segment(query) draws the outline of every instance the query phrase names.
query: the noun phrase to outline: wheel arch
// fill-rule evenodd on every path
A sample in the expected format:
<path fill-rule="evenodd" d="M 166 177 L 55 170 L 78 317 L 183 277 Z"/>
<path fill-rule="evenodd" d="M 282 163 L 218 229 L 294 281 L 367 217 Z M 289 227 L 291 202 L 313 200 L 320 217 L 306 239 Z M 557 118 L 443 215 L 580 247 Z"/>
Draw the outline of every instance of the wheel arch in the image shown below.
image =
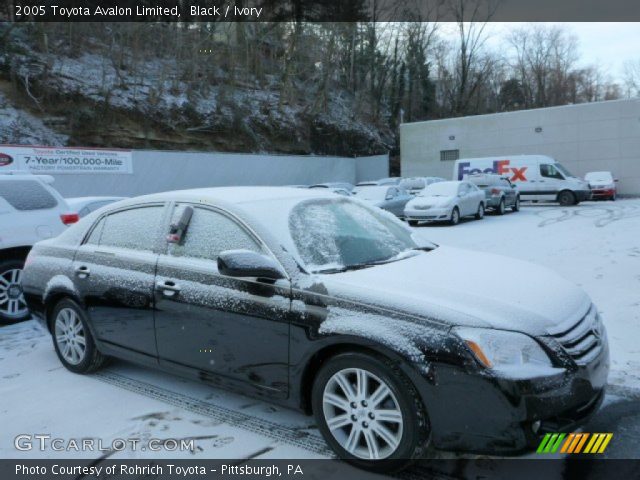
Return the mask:
<path fill-rule="evenodd" d="M 29 253 L 32 247 L 30 246 L 20 246 L 16 247 L 6 248 L 0 250 L 0 261 L 11 260 L 20 260 L 24 261 Z"/>
<path fill-rule="evenodd" d="M 70 289 L 62 287 L 58 287 L 46 293 L 46 295 L 43 299 L 44 311 L 44 315 L 47 328 L 51 334 L 52 330 L 53 320 L 52 316 L 53 311 L 59 302 L 65 299 L 69 299 L 75 302 L 83 309 L 84 305 L 77 293 Z"/>
<path fill-rule="evenodd" d="M 350 336 L 341 336 L 321 346 L 306 360 L 297 384 L 299 391 L 299 407 L 307 414 L 313 414 L 311 396 L 313 384 L 318 373 L 324 364 L 331 358 L 344 353 L 360 353 L 373 356 L 381 356 L 395 363 L 414 385 L 417 391 L 421 392 L 416 382 L 421 374 L 415 367 L 411 365 L 404 356 L 385 345 Z"/>

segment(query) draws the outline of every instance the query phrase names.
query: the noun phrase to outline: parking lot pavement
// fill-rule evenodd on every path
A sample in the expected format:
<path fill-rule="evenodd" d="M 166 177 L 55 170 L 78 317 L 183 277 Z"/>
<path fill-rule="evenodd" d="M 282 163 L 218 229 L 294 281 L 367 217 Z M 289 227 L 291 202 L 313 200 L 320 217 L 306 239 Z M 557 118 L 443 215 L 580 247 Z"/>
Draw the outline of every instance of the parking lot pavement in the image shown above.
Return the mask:
<path fill-rule="evenodd" d="M 422 225 L 414 228 L 422 235 L 436 243 L 504 255 L 536 263 L 548 267 L 585 289 L 597 306 L 607 328 L 611 350 L 611 366 L 610 383 L 640 389 L 640 199 L 625 199 L 612 202 L 584 202 L 577 206 L 563 207 L 553 204 L 524 204 L 520 212 L 500 216 L 489 214 L 481 221 L 467 220 L 454 227 L 437 224 Z M 485 280 L 494 283 L 499 290 L 501 281 L 519 281 L 518 272 L 497 272 L 487 272 Z M 526 286 L 526 278 L 520 280 Z"/>
<path fill-rule="evenodd" d="M 49 337 L 33 320 L 0 328 L 0 423 L 4 432 L 0 439 L 0 458 L 67 458 L 71 453 L 33 450 L 22 452 L 15 449 L 14 438 L 21 434 L 49 434 L 54 438 L 100 438 L 107 447 L 115 438 L 159 438 L 194 439 L 194 450 L 153 452 L 139 450 L 71 452 L 75 458 L 95 458 L 106 456 L 113 458 L 321 458 L 332 456 L 310 417 L 162 372 L 117 361 L 102 371 L 86 376 L 73 374 L 64 369 L 56 357 Z M 455 227 L 439 226 L 416 227 L 418 232 L 435 242 L 512 256 L 549 266 L 586 289 L 603 313 L 609 331 L 613 363 L 610 391 L 600 412 L 583 430 L 587 432 L 614 432 L 614 437 L 605 455 L 615 458 L 640 458 L 640 392 L 638 380 L 640 361 L 639 333 L 640 277 L 640 199 L 603 204 L 587 203 L 577 207 L 532 206 L 504 217 L 490 216 L 481 221 L 469 221 Z M 423 477 L 430 467 L 422 462 L 400 477 L 408 479 Z M 504 281 L 518 281 L 517 272 L 495 272 L 496 289 Z M 454 453 L 441 453 L 442 458 L 460 458 Z"/>

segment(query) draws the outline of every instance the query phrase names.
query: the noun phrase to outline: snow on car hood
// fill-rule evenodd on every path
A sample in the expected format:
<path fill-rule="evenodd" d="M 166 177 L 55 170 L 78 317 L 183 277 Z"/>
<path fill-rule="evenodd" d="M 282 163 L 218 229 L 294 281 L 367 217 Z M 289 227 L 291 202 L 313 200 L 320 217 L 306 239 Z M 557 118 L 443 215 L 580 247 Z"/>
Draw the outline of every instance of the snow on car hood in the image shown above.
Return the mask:
<path fill-rule="evenodd" d="M 454 197 L 446 196 L 419 196 L 409 201 L 407 205 L 408 208 L 413 208 L 421 206 L 435 207 L 444 206 L 450 204 Z"/>
<path fill-rule="evenodd" d="M 450 247 L 441 247 L 403 260 L 346 273 L 320 275 L 330 295 L 456 325 L 476 326 L 519 331 L 532 335 L 544 335 L 549 327 L 572 318 L 578 319 L 588 311 L 591 301 L 584 291 L 546 268 L 526 262 L 497 255 L 474 252 Z"/>

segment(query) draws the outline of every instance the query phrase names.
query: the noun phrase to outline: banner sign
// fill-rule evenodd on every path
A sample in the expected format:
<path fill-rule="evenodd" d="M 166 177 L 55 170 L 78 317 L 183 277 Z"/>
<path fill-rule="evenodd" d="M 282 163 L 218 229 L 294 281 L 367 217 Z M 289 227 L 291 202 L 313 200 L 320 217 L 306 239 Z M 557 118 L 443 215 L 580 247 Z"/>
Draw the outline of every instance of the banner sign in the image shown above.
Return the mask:
<path fill-rule="evenodd" d="M 21 171 L 28 171 L 34 174 L 94 174 L 98 173 L 119 174 L 133 174 L 132 151 L 126 150 L 93 149 L 77 148 L 53 147 L 7 146 L 0 145 L 0 173 L 4 170 Z"/>

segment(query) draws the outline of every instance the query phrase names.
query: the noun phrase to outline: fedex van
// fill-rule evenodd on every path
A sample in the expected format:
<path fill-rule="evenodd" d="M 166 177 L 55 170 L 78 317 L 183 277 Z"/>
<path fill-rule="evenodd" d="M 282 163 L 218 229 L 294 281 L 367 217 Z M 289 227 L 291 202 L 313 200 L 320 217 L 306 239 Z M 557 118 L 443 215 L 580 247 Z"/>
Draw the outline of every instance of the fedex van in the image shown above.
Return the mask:
<path fill-rule="evenodd" d="M 521 155 L 517 156 L 507 156 L 459 159 L 454 163 L 453 180 L 462 180 L 467 174 L 488 173 L 503 175 L 516 185 L 522 200 L 543 201 L 555 201 L 563 205 L 576 205 L 581 201 L 591 199 L 591 192 L 589 184 L 585 181 L 572 175 L 568 170 L 551 157 L 540 155 Z"/>

